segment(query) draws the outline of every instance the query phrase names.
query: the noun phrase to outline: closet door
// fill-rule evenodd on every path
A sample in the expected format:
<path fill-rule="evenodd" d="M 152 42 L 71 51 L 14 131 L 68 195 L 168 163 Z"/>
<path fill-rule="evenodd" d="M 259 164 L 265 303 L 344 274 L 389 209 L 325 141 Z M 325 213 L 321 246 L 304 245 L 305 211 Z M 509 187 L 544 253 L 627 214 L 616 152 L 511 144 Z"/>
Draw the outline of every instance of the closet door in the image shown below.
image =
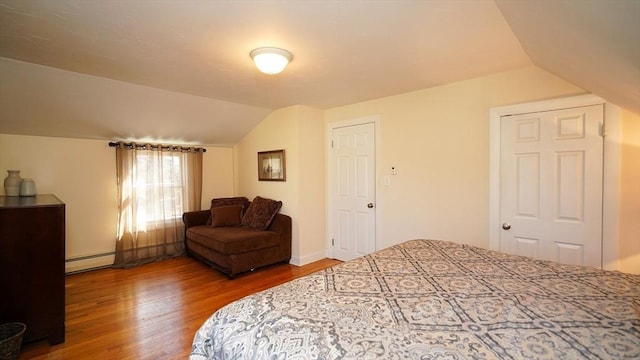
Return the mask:
<path fill-rule="evenodd" d="M 510 253 L 570 264 L 602 267 L 602 260 L 603 138 L 601 134 L 603 123 L 603 104 L 574 108 L 507 116 L 501 117 L 500 164 L 500 214 L 502 228 L 500 236 L 500 250 Z"/>

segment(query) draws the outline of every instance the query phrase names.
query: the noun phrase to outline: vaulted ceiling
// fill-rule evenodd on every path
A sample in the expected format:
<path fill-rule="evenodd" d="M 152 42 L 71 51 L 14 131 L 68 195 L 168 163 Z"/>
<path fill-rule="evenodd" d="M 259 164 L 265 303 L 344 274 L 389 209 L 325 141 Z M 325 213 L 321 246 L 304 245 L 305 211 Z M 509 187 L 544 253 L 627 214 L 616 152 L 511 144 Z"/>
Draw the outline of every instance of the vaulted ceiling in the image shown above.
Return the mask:
<path fill-rule="evenodd" d="M 621 106 L 640 114 L 640 0 L 490 0 L 300 1 L 112 0 L 98 1 L 76 0 L 0 0 L 0 133 L 106 138 L 141 136 L 140 129 L 153 127 L 175 132 L 175 118 L 165 115 L 172 110 L 161 108 L 153 123 L 135 124 L 128 119 L 105 118 L 87 119 L 87 114 L 63 117 L 67 123 L 48 124 L 52 107 L 64 112 L 62 104 L 46 104 L 50 88 L 37 85 L 46 78 L 54 88 L 58 77 L 74 83 L 95 82 L 93 77 L 110 79 L 104 92 L 118 92 L 115 81 L 163 90 L 154 101 L 162 103 L 165 92 L 194 105 L 192 133 L 186 132 L 179 139 L 204 143 L 235 143 L 271 110 L 298 104 L 324 109 L 501 72 L 533 64 Z M 248 56 L 252 48 L 274 46 L 290 50 L 295 58 L 283 73 L 273 76 L 260 74 Z M 93 104 L 91 90 L 77 90 L 74 99 Z M 161 129 L 151 136 L 168 138 Z M 65 71 L 93 76 L 64 75 Z M 122 100 L 122 106 L 134 106 L 128 100 Z M 68 97 L 61 88 L 59 97 Z"/>

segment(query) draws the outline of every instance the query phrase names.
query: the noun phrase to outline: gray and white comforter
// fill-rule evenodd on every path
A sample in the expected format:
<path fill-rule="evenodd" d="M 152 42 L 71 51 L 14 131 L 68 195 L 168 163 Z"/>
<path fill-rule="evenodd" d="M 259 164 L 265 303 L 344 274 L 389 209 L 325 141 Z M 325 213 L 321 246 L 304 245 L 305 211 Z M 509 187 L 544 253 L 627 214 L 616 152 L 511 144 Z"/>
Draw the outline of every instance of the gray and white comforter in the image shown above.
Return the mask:
<path fill-rule="evenodd" d="M 640 276 L 529 259 L 451 242 L 428 240 L 412 240 L 255 294 L 232 303 L 213 314 L 195 334 L 190 359 L 518 359 L 538 358 L 559 359 L 640 359 Z"/>

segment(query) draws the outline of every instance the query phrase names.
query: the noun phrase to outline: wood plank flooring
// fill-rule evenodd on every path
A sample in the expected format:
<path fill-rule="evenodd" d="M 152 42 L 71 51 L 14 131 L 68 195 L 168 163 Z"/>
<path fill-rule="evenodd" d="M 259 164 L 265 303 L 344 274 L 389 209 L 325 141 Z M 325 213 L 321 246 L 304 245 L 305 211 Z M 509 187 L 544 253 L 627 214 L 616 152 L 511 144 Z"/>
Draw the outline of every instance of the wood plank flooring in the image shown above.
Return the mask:
<path fill-rule="evenodd" d="M 300 267 L 288 264 L 276 265 L 238 276 L 235 280 L 229 280 L 221 273 L 188 257 L 182 257 L 129 269 L 104 269 L 66 276 L 66 341 L 51 347 L 46 341 L 23 346 L 21 359 L 187 359 L 195 331 L 216 310 L 232 301 L 253 293 L 340 263 L 336 260 L 326 259 Z"/>

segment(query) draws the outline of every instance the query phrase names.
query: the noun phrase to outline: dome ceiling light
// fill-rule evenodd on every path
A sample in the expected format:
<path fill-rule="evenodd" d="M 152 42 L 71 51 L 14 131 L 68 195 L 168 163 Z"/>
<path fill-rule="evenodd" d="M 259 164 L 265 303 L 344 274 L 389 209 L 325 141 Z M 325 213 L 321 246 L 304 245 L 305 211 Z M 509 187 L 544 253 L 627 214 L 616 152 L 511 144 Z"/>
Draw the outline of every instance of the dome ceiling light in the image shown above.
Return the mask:
<path fill-rule="evenodd" d="M 283 71 L 284 69 L 293 58 L 292 54 L 283 49 L 272 47 L 261 47 L 251 51 L 250 55 L 259 70 L 264 73 L 271 75 L 277 74 Z"/>

